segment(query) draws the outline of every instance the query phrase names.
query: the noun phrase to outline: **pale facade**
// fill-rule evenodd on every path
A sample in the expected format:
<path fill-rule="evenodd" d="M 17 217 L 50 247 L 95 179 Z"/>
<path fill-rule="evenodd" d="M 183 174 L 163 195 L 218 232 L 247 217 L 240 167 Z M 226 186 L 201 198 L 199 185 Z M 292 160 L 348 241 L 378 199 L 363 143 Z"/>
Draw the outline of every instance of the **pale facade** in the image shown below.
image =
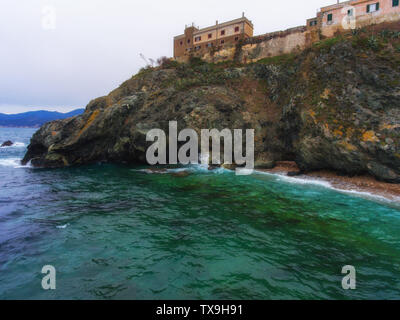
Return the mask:
<path fill-rule="evenodd" d="M 322 8 L 315 18 L 307 20 L 307 25 L 309 29 L 319 29 L 323 36 L 330 37 L 334 35 L 337 31 L 354 29 L 369 25 L 387 22 L 394 22 L 400 20 L 400 9 L 399 0 L 354 0 L 352 1 L 346 1 Z"/>

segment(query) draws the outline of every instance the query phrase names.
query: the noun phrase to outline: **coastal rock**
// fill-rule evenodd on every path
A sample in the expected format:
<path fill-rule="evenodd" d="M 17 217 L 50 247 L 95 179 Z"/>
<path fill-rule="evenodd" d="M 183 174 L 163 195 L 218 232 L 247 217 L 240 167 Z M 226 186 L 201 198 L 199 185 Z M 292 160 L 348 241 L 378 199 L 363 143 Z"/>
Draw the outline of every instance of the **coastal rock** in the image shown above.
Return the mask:
<path fill-rule="evenodd" d="M 33 166 L 56 167 L 102 162 L 127 163 L 146 163 L 146 150 L 153 142 L 146 142 L 146 132 L 157 127 L 168 133 L 168 121 L 178 121 L 178 130 L 193 128 L 199 135 L 200 129 L 255 129 L 255 164 L 257 168 L 272 168 L 278 161 L 295 161 L 300 171 L 331 170 L 349 175 L 368 173 L 381 180 L 396 183 L 400 182 L 400 51 L 392 49 L 398 44 L 383 40 L 380 49 L 370 49 L 354 35 L 333 41 L 329 39 L 296 55 L 290 55 L 245 65 L 215 65 L 196 60 L 186 64 L 170 63 L 168 67 L 148 68 L 143 70 L 108 95 L 91 101 L 82 115 L 69 119 L 50 122 L 41 127 L 32 138 L 23 162 L 32 161 Z M 361 37 L 368 37 L 369 33 L 363 33 Z"/>
<path fill-rule="evenodd" d="M 176 172 L 172 172 L 171 175 L 175 177 L 186 177 L 190 175 L 190 172 L 186 171 L 180 171 Z"/>
<path fill-rule="evenodd" d="M 2 143 L 1 147 L 8 147 L 13 145 L 14 143 L 12 141 L 8 140 L 6 141 L 3 143 Z"/>
<path fill-rule="evenodd" d="M 294 177 L 299 176 L 303 174 L 301 171 L 291 171 L 287 173 L 287 176 L 292 177 Z"/>

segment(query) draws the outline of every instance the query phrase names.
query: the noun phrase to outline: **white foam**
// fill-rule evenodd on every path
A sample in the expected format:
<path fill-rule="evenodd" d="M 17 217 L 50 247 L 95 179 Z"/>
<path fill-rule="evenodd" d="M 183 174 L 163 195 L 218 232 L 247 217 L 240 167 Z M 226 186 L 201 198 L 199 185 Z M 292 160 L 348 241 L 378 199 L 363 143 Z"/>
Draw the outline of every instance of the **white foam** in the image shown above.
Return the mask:
<path fill-rule="evenodd" d="M 8 146 L 0 147 L 0 148 L 4 149 L 9 148 L 22 148 L 26 146 L 26 144 L 22 142 L 15 142 L 12 146 Z"/>
<path fill-rule="evenodd" d="M 178 168 L 169 169 L 161 170 L 153 170 L 148 168 L 144 169 L 132 169 L 132 171 L 141 172 L 149 174 L 164 174 L 173 173 L 186 172 L 184 171 L 190 172 L 194 172 L 213 173 L 220 174 L 222 173 L 231 172 L 231 171 L 221 167 L 210 170 L 208 165 L 196 164 L 192 164 L 194 165 L 189 165 L 184 167 Z"/>
<path fill-rule="evenodd" d="M 66 229 L 69 225 L 69 223 L 67 223 L 67 224 L 59 226 L 56 226 L 57 229 Z"/>
<path fill-rule="evenodd" d="M 135 169 L 131 171 L 143 172 L 149 174 L 164 174 L 168 173 L 166 171 L 146 169 L 141 169 L 137 170 Z"/>
<path fill-rule="evenodd" d="M 354 196 L 359 197 L 370 200 L 379 201 L 379 202 L 400 203 L 400 197 L 387 197 L 369 192 L 361 191 L 353 189 L 343 189 L 335 187 L 328 181 L 325 180 L 312 178 L 304 176 L 300 177 L 290 177 L 283 174 L 276 173 L 272 173 L 260 171 L 256 171 L 256 173 L 268 175 L 274 177 L 279 181 L 284 181 L 290 183 L 305 185 L 306 184 L 314 185 L 333 190 L 340 193 L 348 194 Z"/>
<path fill-rule="evenodd" d="M 310 178 L 308 177 L 289 177 L 289 176 L 277 173 L 272 173 L 260 171 L 255 171 L 256 173 L 268 175 L 277 178 L 277 180 L 298 184 L 303 184 L 303 185 L 307 184 L 321 186 L 327 188 L 333 188 L 333 187 L 330 182 L 323 180 Z"/>
<path fill-rule="evenodd" d="M 21 159 L 17 158 L 2 158 L 4 159 L 0 159 L 0 166 L 10 167 L 17 168 L 31 168 L 30 161 L 27 165 L 23 166 L 21 163 Z"/>

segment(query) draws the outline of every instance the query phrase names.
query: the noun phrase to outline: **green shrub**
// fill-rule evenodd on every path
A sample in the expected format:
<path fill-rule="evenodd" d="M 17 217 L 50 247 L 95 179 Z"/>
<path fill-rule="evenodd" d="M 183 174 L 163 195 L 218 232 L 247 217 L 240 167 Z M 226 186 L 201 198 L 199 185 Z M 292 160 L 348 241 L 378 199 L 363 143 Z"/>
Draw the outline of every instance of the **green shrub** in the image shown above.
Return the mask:
<path fill-rule="evenodd" d="M 204 62 L 201 58 L 193 56 L 190 56 L 189 61 L 189 65 L 193 66 L 191 67 L 198 66 L 205 64 L 207 62 Z"/>
<path fill-rule="evenodd" d="M 367 47 L 372 50 L 377 51 L 380 49 L 380 45 L 379 40 L 374 36 L 372 36 L 367 39 Z"/>
<path fill-rule="evenodd" d="M 162 69 L 166 69 L 177 68 L 179 64 L 178 62 L 170 58 L 164 56 L 157 59 L 157 61 L 158 67 L 159 65 Z"/>
<path fill-rule="evenodd" d="M 328 50 L 337 43 L 343 40 L 343 38 L 341 37 L 333 37 L 335 38 L 331 38 L 321 41 L 317 42 L 312 46 L 315 48 L 321 50 Z"/>

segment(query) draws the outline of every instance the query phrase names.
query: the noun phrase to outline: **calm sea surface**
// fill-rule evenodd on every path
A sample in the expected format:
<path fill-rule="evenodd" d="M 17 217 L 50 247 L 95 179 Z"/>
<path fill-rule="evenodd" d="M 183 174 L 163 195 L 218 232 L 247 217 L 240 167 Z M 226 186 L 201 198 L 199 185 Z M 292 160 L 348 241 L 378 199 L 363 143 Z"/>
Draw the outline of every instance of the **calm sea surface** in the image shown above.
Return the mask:
<path fill-rule="evenodd" d="M 148 174 L 143 168 L 100 164 L 75 168 L 51 170 L 21 167 L 18 162 L 23 156 L 34 129 L 0 129 L 0 143 L 9 139 L 18 143 L 14 147 L 0 148 L 0 299 L 272 299 L 400 299 L 400 204 L 355 194 L 347 194 L 333 190 L 323 183 L 292 179 L 260 173 L 249 176 L 236 176 L 232 172 L 221 170 L 210 172 L 200 166 L 186 168 L 192 173 L 186 177 L 178 177 L 171 174 Z M 341 270 L 344 265 L 354 265 L 357 271 L 357 290 L 343 291 Z M 53 265 L 57 271 L 57 290 L 45 291 L 41 287 L 43 265 Z"/>

